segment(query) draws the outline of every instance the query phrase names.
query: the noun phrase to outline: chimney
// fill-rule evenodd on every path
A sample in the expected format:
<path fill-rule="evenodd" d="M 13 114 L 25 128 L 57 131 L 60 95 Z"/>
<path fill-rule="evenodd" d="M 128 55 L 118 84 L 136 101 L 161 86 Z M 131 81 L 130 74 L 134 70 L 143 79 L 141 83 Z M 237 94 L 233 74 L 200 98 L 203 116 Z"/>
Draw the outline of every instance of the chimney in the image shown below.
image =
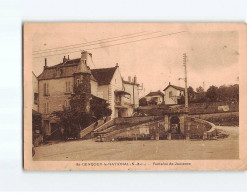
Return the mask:
<path fill-rule="evenodd" d="M 47 66 L 47 59 L 45 57 L 45 64 L 44 68 L 48 67 Z"/>
<path fill-rule="evenodd" d="M 128 76 L 128 82 L 131 82 L 131 76 Z"/>
<path fill-rule="evenodd" d="M 170 81 L 169 84 L 170 86 Z"/>
<path fill-rule="evenodd" d="M 68 56 L 68 61 L 69 59 L 69 54 Z"/>
<path fill-rule="evenodd" d="M 135 74 L 134 79 L 134 84 L 137 84 L 137 78 Z"/>
<path fill-rule="evenodd" d="M 115 67 L 119 67 L 117 62 Z"/>
<path fill-rule="evenodd" d="M 66 59 L 64 55 L 63 62 L 64 64 L 66 61 Z"/>

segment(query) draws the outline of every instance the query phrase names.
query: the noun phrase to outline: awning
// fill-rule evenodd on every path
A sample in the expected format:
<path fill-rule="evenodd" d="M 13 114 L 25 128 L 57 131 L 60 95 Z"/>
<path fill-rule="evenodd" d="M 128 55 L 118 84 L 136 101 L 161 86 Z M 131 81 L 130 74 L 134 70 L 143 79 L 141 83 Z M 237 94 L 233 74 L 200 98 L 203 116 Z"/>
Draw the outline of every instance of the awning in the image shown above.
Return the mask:
<path fill-rule="evenodd" d="M 128 107 L 123 106 L 119 105 L 115 105 L 115 108 L 122 109 L 128 109 Z"/>
<path fill-rule="evenodd" d="M 120 94 L 125 94 L 129 95 L 131 94 L 127 92 L 122 90 L 115 90 L 114 93 L 118 94 L 122 95 Z"/>

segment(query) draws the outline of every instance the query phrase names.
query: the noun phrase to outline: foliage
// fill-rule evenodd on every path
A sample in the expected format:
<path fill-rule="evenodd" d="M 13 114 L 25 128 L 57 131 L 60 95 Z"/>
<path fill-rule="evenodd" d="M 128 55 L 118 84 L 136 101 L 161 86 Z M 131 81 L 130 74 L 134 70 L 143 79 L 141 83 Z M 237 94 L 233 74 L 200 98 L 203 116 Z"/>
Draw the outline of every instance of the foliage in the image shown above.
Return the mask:
<path fill-rule="evenodd" d="M 202 86 L 198 86 L 200 87 L 196 88 L 196 92 L 199 93 L 204 93 L 204 88 Z"/>
<path fill-rule="evenodd" d="M 59 125 L 63 130 L 62 137 L 65 139 L 78 137 L 79 132 L 84 128 L 88 126 L 93 120 L 91 114 L 88 114 L 84 112 L 80 112 L 70 109 L 65 109 L 62 111 L 57 111 L 52 114 L 56 115 L 60 120 Z"/>
<path fill-rule="evenodd" d="M 112 114 L 112 110 L 109 108 L 109 104 L 104 100 L 100 98 L 98 98 L 94 96 L 93 97 L 90 102 L 90 107 L 92 116 L 96 118 L 97 120 L 104 117 L 110 116 Z"/>
<path fill-rule="evenodd" d="M 239 85 L 237 84 L 233 85 L 228 85 L 230 86 L 223 85 L 219 87 L 214 86 L 210 86 L 206 92 L 205 93 L 203 87 L 199 86 L 200 87 L 196 88 L 196 93 L 192 87 L 188 87 L 188 94 L 189 102 L 194 103 L 212 102 L 219 101 L 219 102 L 224 101 L 235 101 L 233 102 L 239 101 Z M 178 103 L 180 104 L 184 104 L 184 97 L 181 97 L 181 98 Z"/>
<path fill-rule="evenodd" d="M 188 101 L 191 102 L 193 101 L 195 97 L 195 93 L 193 88 L 190 86 L 189 86 L 187 90 L 188 90 Z"/>
<path fill-rule="evenodd" d="M 218 94 L 219 90 L 218 92 L 218 87 L 217 87 L 213 85 L 214 86 L 210 86 L 206 93 L 206 97 L 210 100 L 208 101 L 217 101 L 219 93 Z"/>
<path fill-rule="evenodd" d="M 157 102 L 155 98 L 154 97 L 152 98 L 147 102 L 149 106 L 150 105 L 157 105 Z"/>
<path fill-rule="evenodd" d="M 147 101 L 145 97 L 144 97 L 140 99 L 139 102 L 139 106 L 147 106 L 148 105 Z"/>
<path fill-rule="evenodd" d="M 64 139 L 73 138 L 77 138 L 79 135 L 80 131 L 99 119 L 103 117 L 105 117 L 111 115 L 112 111 L 108 108 L 109 104 L 107 104 L 105 100 L 98 98 L 93 96 L 89 103 L 89 98 L 92 97 L 87 95 L 89 94 L 77 94 L 73 96 L 72 95 L 71 103 L 71 107 L 69 108 L 64 108 L 63 111 L 59 111 L 52 113 L 57 116 L 60 120 L 59 124 L 63 131 L 62 135 Z M 87 112 L 87 110 L 89 107 L 91 111 Z"/>

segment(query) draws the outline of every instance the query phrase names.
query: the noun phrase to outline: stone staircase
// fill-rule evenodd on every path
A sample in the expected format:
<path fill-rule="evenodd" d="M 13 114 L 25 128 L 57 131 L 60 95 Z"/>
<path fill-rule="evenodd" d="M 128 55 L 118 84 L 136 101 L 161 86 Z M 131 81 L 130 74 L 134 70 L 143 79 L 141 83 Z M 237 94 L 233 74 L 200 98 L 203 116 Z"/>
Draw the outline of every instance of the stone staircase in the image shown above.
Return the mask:
<path fill-rule="evenodd" d="M 104 130 L 99 132 L 95 133 L 96 141 L 99 142 L 107 142 L 115 140 L 119 134 L 127 132 L 138 131 L 140 135 L 140 129 L 144 129 L 142 128 L 148 129 L 153 126 L 157 124 L 159 121 L 161 124 L 162 120 L 158 120 L 146 122 L 139 124 L 131 125 L 133 126 L 126 125 L 118 126 L 120 125 L 115 125 Z"/>

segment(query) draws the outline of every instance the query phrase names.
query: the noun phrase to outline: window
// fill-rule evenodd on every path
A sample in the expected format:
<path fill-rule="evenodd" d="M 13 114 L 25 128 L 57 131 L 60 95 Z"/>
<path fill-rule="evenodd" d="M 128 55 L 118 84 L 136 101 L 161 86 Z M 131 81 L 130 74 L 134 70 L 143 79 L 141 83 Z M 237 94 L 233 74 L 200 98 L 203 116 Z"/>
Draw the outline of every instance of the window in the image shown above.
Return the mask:
<path fill-rule="evenodd" d="M 44 83 L 44 96 L 48 96 L 49 94 L 49 83 Z"/>
<path fill-rule="evenodd" d="M 80 83 L 80 79 L 77 79 L 77 87 Z"/>
<path fill-rule="evenodd" d="M 44 110 L 46 114 L 49 112 L 49 103 L 47 102 L 43 105 L 45 106 L 45 110 Z"/>
<path fill-rule="evenodd" d="M 66 82 L 66 92 L 70 92 L 70 82 Z"/>
<path fill-rule="evenodd" d="M 34 104 L 38 104 L 38 93 L 34 93 Z"/>
<path fill-rule="evenodd" d="M 173 94 L 172 95 L 172 91 L 169 92 L 169 97 L 171 98 Z"/>
<path fill-rule="evenodd" d="M 64 106 L 67 107 L 68 107 L 67 99 L 66 101 L 65 99 Z"/>
<path fill-rule="evenodd" d="M 62 70 L 58 69 L 56 71 L 56 77 L 62 76 L 61 75 L 61 71 Z"/>

